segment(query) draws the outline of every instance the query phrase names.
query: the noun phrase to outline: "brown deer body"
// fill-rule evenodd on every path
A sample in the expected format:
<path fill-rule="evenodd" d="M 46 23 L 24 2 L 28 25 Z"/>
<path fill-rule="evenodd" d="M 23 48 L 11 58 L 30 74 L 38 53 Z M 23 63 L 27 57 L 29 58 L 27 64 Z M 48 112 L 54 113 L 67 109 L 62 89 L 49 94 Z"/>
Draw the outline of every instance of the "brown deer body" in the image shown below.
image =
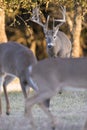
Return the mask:
<path fill-rule="evenodd" d="M 55 122 L 54 118 L 48 109 L 48 108 L 43 105 L 43 101 L 50 98 L 56 94 L 58 92 L 64 89 L 67 89 L 67 87 L 78 88 L 82 88 L 87 89 L 87 66 L 86 68 L 87 62 L 87 58 L 53 58 L 49 58 L 44 60 L 43 60 L 37 63 L 36 65 L 32 66 L 29 67 L 30 79 L 32 82 L 32 87 L 35 84 L 37 84 L 38 89 L 38 93 L 37 91 L 36 94 L 29 99 L 26 100 L 26 109 L 30 110 L 34 104 L 39 104 L 46 113 L 52 120 L 53 128 L 55 127 Z"/>
<path fill-rule="evenodd" d="M 9 114 L 10 112 L 10 105 L 7 92 L 6 86 L 16 77 L 18 77 L 20 82 L 23 93 L 25 98 L 27 98 L 27 94 L 26 89 L 28 87 L 30 87 L 29 78 L 28 67 L 33 64 L 36 64 L 37 62 L 37 61 L 31 50 L 30 50 L 26 47 L 23 46 L 23 45 L 13 42 L 6 42 L 8 43 L 3 44 L 5 43 L 0 44 L 0 88 L 1 90 L 1 85 L 3 85 L 5 95 L 6 99 L 7 108 L 6 113 Z M 0 96 L 0 113 L 2 113 L 1 102 L 1 93 Z"/>

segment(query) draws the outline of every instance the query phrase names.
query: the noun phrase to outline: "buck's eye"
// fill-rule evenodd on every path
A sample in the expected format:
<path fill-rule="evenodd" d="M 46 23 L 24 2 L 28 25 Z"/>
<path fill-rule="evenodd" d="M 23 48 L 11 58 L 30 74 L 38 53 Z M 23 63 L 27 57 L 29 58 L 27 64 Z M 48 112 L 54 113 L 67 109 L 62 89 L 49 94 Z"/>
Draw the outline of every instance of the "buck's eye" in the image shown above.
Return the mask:
<path fill-rule="evenodd" d="M 52 37 L 55 39 L 56 37 L 57 36 Z"/>

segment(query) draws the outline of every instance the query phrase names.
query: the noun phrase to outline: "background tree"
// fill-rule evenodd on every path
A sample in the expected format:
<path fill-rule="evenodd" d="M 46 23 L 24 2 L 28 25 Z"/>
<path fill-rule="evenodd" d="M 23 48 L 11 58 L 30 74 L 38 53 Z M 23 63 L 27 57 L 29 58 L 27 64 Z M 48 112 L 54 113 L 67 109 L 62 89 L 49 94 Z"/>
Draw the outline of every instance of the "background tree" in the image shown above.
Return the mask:
<path fill-rule="evenodd" d="M 69 27 L 71 35 L 71 39 L 73 47 L 72 50 L 72 56 L 74 57 L 78 57 L 83 55 L 81 43 L 81 39 L 80 41 L 81 37 L 81 34 L 83 21 L 83 17 L 85 20 L 84 15 L 84 13 L 87 13 L 86 11 L 87 11 L 86 9 L 87 7 L 86 1 L 74 0 L 73 0 L 72 4 L 71 8 L 72 6 L 72 10 L 71 11 L 67 13 L 67 20 Z"/>
<path fill-rule="evenodd" d="M 7 36 L 5 30 L 5 17 L 4 4 L 3 0 L 0 0 L 0 42 L 7 42 Z"/>

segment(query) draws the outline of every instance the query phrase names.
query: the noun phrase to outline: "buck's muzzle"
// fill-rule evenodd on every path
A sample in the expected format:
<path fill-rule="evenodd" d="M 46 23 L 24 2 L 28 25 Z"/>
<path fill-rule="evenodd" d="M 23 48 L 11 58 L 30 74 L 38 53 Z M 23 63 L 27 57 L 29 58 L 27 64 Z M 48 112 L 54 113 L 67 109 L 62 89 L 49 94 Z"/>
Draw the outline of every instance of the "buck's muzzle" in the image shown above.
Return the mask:
<path fill-rule="evenodd" d="M 48 46 L 48 48 L 52 48 L 54 46 L 53 43 L 49 43 Z"/>

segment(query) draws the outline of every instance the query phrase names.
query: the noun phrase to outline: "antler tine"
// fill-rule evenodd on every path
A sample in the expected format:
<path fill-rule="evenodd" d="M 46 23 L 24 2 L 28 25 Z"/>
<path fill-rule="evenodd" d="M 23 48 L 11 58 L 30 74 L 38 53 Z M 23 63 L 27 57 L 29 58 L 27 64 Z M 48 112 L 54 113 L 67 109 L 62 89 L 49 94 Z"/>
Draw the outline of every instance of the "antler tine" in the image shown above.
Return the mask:
<path fill-rule="evenodd" d="M 46 25 L 46 32 L 48 30 L 48 26 L 50 15 L 48 15 Z"/>
<path fill-rule="evenodd" d="M 62 10 L 61 10 L 63 17 L 63 19 L 55 19 L 56 23 L 57 21 L 60 22 L 65 22 L 66 20 L 65 19 L 66 7 L 62 8 L 64 7 L 60 6 Z"/>
<path fill-rule="evenodd" d="M 33 15 L 31 19 L 31 21 L 32 21 L 38 24 L 43 27 L 44 26 L 40 21 L 40 16 L 39 18 L 40 14 L 40 11 L 38 7 L 35 7 L 33 10 Z"/>
<path fill-rule="evenodd" d="M 66 11 L 66 7 L 64 6 L 65 7 L 60 6 L 62 10 L 61 9 L 61 14 L 62 12 L 64 23 L 66 21 L 65 18 Z"/>
<path fill-rule="evenodd" d="M 56 27 L 55 26 L 55 19 L 53 17 L 53 31 L 54 31 Z"/>
<path fill-rule="evenodd" d="M 54 21 L 54 17 L 53 20 L 53 31 L 54 29 L 54 25 L 55 25 Z"/>
<path fill-rule="evenodd" d="M 55 30 L 59 30 L 59 28 L 62 24 L 63 23 L 58 24 L 55 28 L 55 19 L 53 17 L 53 32 L 55 32 Z"/>
<path fill-rule="evenodd" d="M 53 29 L 57 28 L 55 29 L 59 29 L 60 26 L 65 22 L 66 22 L 65 15 L 66 11 L 66 7 L 64 6 L 65 7 L 60 6 L 63 17 L 63 19 L 53 19 L 53 28 Z M 54 25 L 55 26 L 55 22 L 60 22 L 55 28 Z"/>

